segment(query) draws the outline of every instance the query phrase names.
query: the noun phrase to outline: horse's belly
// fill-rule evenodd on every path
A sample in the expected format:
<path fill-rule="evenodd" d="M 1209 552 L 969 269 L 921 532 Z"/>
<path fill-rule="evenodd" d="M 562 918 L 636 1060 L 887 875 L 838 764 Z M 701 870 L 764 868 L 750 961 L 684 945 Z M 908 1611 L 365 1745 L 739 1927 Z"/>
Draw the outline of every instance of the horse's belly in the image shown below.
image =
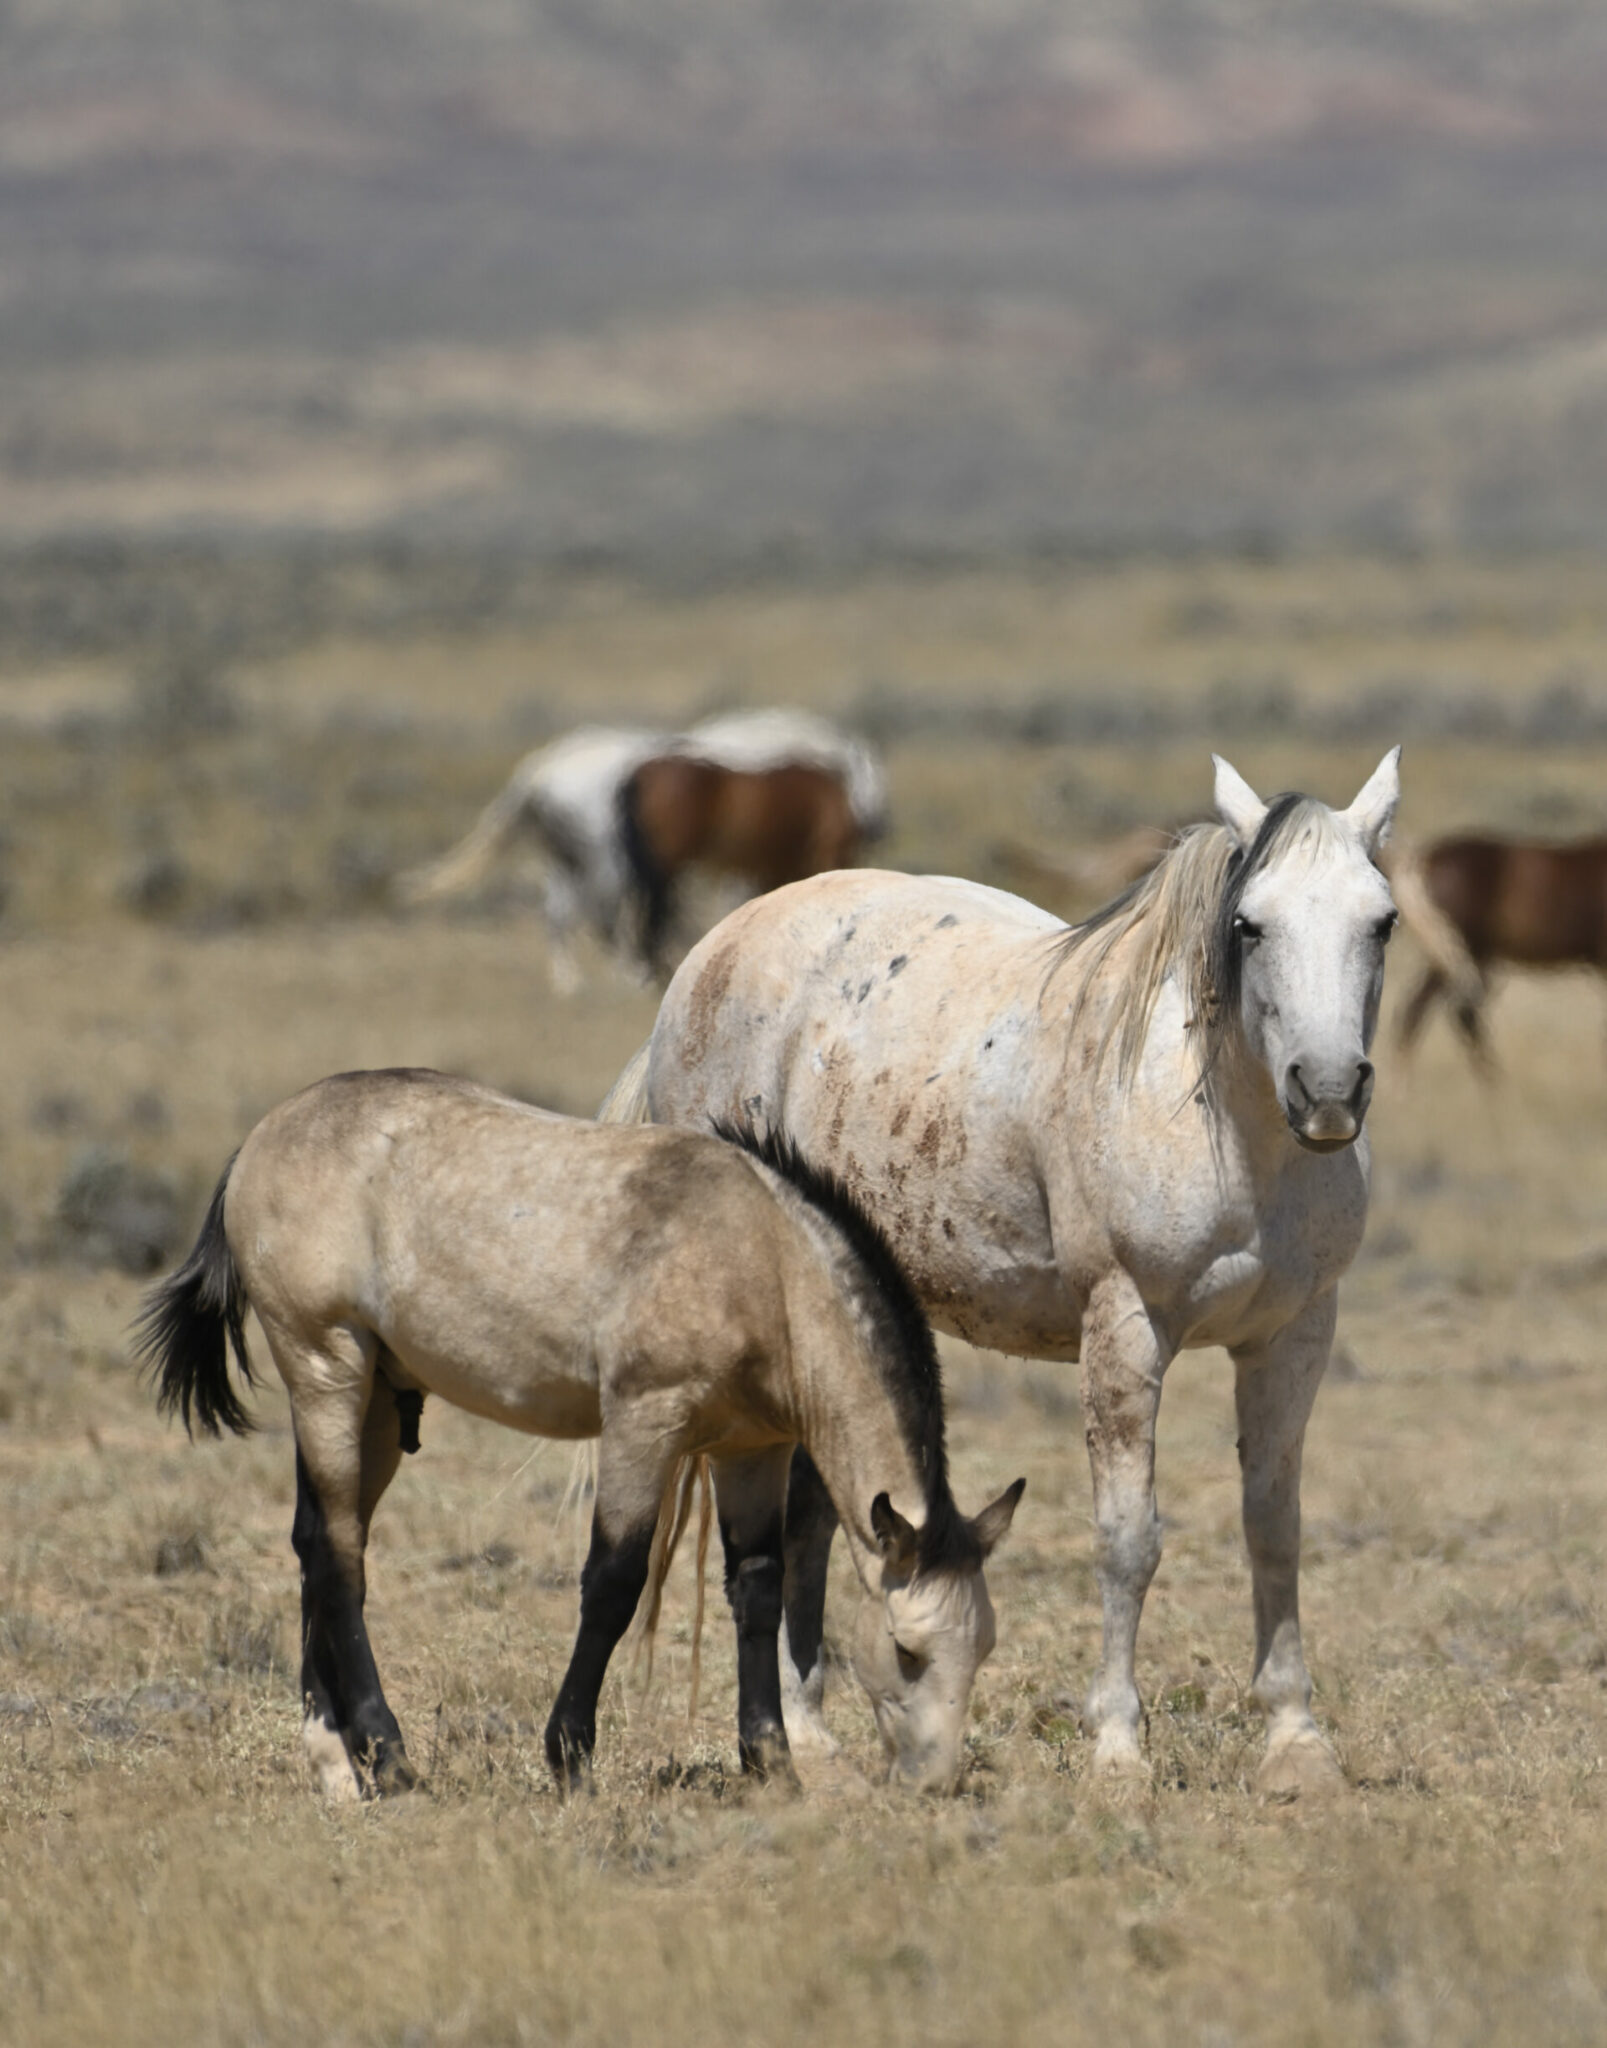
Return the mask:
<path fill-rule="evenodd" d="M 601 1434 L 601 1415 L 598 1382 L 587 1361 L 533 1353 L 529 1342 L 505 1348 L 458 1343 L 449 1350 L 401 1331 L 385 1333 L 386 1346 L 410 1381 L 424 1391 L 480 1417 L 530 1434 L 560 1439 L 583 1439 Z"/>

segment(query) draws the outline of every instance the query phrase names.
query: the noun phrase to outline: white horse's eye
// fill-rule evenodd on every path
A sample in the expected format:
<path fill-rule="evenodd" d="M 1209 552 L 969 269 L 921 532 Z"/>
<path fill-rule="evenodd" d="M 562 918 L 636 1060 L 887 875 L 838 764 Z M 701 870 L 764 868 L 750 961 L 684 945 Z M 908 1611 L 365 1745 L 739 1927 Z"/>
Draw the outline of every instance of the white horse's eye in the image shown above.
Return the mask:
<path fill-rule="evenodd" d="M 1262 926 L 1245 917 L 1237 915 L 1234 920 L 1234 932 L 1242 944 L 1247 945 L 1255 943 L 1263 936 Z"/>
<path fill-rule="evenodd" d="M 1387 944 L 1399 921 L 1399 913 L 1393 910 L 1378 922 L 1374 927 L 1375 935 L 1381 944 Z"/>

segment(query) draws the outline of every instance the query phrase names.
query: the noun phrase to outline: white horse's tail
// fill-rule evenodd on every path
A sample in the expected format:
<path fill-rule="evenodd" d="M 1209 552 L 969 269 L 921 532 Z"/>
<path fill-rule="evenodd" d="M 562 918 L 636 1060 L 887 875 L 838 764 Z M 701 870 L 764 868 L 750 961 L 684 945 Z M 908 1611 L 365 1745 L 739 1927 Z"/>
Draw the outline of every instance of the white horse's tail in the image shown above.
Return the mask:
<path fill-rule="evenodd" d="M 1402 842 L 1390 847 L 1379 862 L 1388 877 L 1402 923 L 1425 954 L 1432 968 L 1444 979 L 1452 1008 L 1477 1010 L 1485 995 L 1484 978 L 1460 930 L 1435 901 L 1429 888 L 1426 868 L 1416 846 Z"/>
<path fill-rule="evenodd" d="M 521 823 L 531 795 L 523 770 L 517 771 L 502 791 L 486 806 L 465 838 L 439 858 L 407 870 L 397 877 L 394 886 L 398 899 L 408 903 L 420 903 L 463 892 L 478 883 Z"/>
<path fill-rule="evenodd" d="M 663 1590 L 670 1566 L 689 1522 L 694 1486 L 700 1493 L 691 1666 L 687 1721 L 696 1717 L 701 1673 L 701 1636 L 705 1612 L 705 1578 L 712 1520 L 712 1485 L 708 1456 L 696 1452 L 678 1461 L 665 1488 L 650 1550 L 648 1579 L 638 1606 L 637 1658 L 645 1652 L 646 1666 L 641 1684 L 644 1694 L 651 1683 Z"/>
<path fill-rule="evenodd" d="M 607 1094 L 596 1115 L 596 1121 L 603 1124 L 629 1125 L 649 1122 L 647 1091 L 648 1066 L 652 1043 L 650 1037 L 630 1059 Z"/>

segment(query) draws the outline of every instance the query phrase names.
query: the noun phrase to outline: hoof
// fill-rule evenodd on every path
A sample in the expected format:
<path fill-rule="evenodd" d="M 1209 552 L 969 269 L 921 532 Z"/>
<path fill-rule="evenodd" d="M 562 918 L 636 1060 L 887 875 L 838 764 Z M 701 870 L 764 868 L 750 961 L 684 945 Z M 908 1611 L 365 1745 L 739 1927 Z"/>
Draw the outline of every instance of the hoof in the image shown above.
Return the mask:
<path fill-rule="evenodd" d="M 362 1786 L 346 1744 L 340 1732 L 314 1713 L 304 1719 L 302 1734 L 304 1747 L 318 1792 L 330 1804 L 349 1804 L 361 1801 Z"/>
<path fill-rule="evenodd" d="M 1091 1768 L 1091 1775 L 1114 1785 L 1148 1786 L 1151 1775 L 1150 1768 L 1134 1734 L 1128 1728 L 1107 1726 L 1098 1732 Z"/>
<path fill-rule="evenodd" d="M 1280 1739 L 1273 1738 L 1256 1775 L 1256 1790 L 1261 1796 L 1274 1799 L 1324 1798 L 1345 1790 L 1345 1779 L 1332 1749 L 1314 1726 Z"/>
<path fill-rule="evenodd" d="M 567 1738 L 562 1731 L 549 1725 L 545 1740 L 546 1755 L 560 1797 L 564 1799 L 593 1794 L 594 1790 L 590 1750 Z"/>
<path fill-rule="evenodd" d="M 792 1751 L 822 1757 L 836 1756 L 839 1748 L 824 1719 L 822 1709 L 823 1671 L 817 1663 L 806 1680 L 799 1677 L 783 1635 L 780 1648 L 780 1665 L 783 1722 Z"/>
<path fill-rule="evenodd" d="M 759 1783 L 794 1792 L 800 1789 L 786 1734 L 781 1728 L 772 1725 L 750 1739 L 740 1740 L 739 1749 L 743 1773 Z"/>
<path fill-rule="evenodd" d="M 804 1755 L 798 1758 L 794 1767 L 801 1793 L 812 1800 L 818 1798 L 861 1801 L 873 1798 L 876 1788 L 863 1772 L 838 1751 L 831 1754 Z"/>
<path fill-rule="evenodd" d="M 595 1784 L 589 1758 L 570 1756 L 554 1767 L 555 1782 L 560 1798 L 566 1799 L 595 1797 Z"/>
<path fill-rule="evenodd" d="M 789 1715 L 785 1726 L 790 1750 L 828 1760 L 838 1755 L 840 1747 L 821 1716 L 815 1711 L 803 1711 L 795 1718 Z"/>

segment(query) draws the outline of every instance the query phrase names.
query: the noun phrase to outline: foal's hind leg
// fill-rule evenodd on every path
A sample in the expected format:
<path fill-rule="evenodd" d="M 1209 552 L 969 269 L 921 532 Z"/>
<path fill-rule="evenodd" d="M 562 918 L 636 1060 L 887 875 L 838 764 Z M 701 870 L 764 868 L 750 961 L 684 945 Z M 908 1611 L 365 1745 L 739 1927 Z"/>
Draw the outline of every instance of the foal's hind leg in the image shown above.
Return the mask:
<path fill-rule="evenodd" d="M 1330 1292 L 1263 1350 L 1234 1353 L 1245 1534 L 1252 1574 L 1256 1641 L 1251 1696 L 1268 1723 L 1268 1747 L 1257 1780 L 1266 1793 L 1313 1791 L 1341 1782 L 1337 1761 L 1310 1713 L 1311 1684 L 1303 1658 L 1298 1609 L 1301 1470 L 1304 1434 L 1330 1350 L 1337 1300 Z"/>
<path fill-rule="evenodd" d="M 273 1347 L 291 1396 L 297 1443 L 297 1499 L 292 1539 L 301 1565 L 303 1741 L 322 1790 L 333 1798 L 357 1797 L 367 1781 L 380 1793 L 406 1790 L 415 1782 L 395 1718 L 384 1697 L 363 1617 L 366 1583 L 364 1559 L 368 1519 L 396 1464 L 382 1440 L 397 1436 L 394 1400 L 388 1387 L 374 1385 L 372 1345 L 344 1331 L 335 1335 L 327 1356 L 289 1355 L 281 1344 Z"/>
<path fill-rule="evenodd" d="M 823 1632 L 829 1558 L 839 1517 L 811 1456 L 800 1444 L 793 1453 L 788 1481 L 783 1536 L 783 1626 L 778 1650 L 784 1724 L 792 1749 L 834 1754 L 837 1748 L 823 1717 L 824 1677 Z"/>
<path fill-rule="evenodd" d="M 743 1769 L 762 1778 L 775 1774 L 791 1782 L 794 1777 L 783 1716 L 778 1640 L 783 1604 L 783 1517 L 792 1447 L 780 1446 L 754 1455 L 713 1459 L 714 1484 L 726 1567 L 726 1588 L 737 1630 L 739 1705 L 739 1748 Z"/>

